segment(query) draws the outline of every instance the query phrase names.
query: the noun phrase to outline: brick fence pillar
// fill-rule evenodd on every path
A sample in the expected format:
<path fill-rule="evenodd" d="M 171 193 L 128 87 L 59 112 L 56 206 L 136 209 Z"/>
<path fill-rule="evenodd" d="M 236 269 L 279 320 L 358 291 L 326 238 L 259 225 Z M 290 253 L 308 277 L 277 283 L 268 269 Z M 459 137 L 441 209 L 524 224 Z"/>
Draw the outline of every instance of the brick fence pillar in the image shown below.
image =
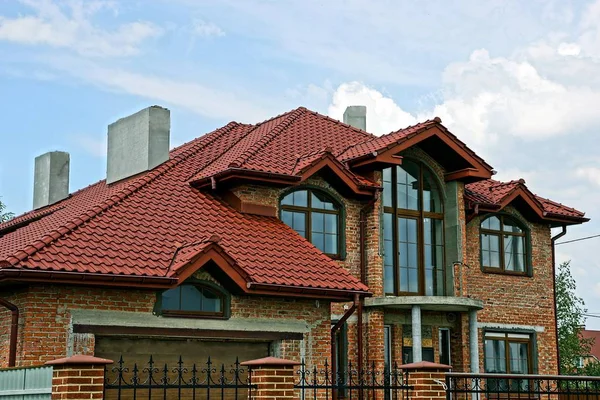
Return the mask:
<path fill-rule="evenodd" d="M 240 364 L 249 368 L 251 381 L 257 387 L 252 392 L 251 399 L 256 400 L 294 399 L 294 384 L 295 378 L 294 371 L 294 367 L 301 364 L 297 362 L 273 357 L 267 357 L 259 359 L 243 362 Z"/>
<path fill-rule="evenodd" d="M 77 399 L 102 399 L 104 388 L 104 373 L 105 365 L 112 363 L 114 361 L 90 356 L 76 355 L 74 356 L 55 360 L 44 363 L 53 367 L 52 390 L 52 400 Z"/>
<path fill-rule="evenodd" d="M 408 384 L 414 387 L 408 397 L 412 400 L 446 400 L 446 392 L 441 382 L 445 382 L 445 375 L 451 368 L 451 366 L 442 364 L 433 363 L 425 361 L 398 366 L 398 368 L 409 373 Z"/>

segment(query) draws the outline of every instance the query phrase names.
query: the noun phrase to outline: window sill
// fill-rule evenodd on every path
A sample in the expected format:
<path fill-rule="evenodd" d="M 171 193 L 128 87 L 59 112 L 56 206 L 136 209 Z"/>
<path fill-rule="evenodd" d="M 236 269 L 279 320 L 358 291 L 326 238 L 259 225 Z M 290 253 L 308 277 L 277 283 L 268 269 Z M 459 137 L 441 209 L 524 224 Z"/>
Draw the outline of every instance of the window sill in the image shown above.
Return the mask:
<path fill-rule="evenodd" d="M 184 318 L 207 319 L 216 319 L 225 320 L 230 318 L 222 314 L 216 314 L 190 311 L 170 310 L 164 310 L 160 312 L 161 316 L 165 317 Z"/>
<path fill-rule="evenodd" d="M 514 276 L 528 277 L 532 277 L 533 276 L 525 272 L 510 271 L 499 269 L 501 268 L 486 267 L 482 267 L 482 270 L 484 273 L 495 274 Z"/>

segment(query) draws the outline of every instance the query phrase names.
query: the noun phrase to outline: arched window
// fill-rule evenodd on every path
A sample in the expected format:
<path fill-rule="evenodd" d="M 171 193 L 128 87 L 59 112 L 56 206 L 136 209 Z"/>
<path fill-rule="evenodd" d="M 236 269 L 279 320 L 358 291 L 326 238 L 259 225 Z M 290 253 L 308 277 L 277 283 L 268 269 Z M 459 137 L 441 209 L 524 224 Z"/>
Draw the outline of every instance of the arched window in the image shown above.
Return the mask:
<path fill-rule="evenodd" d="M 162 292 L 160 300 L 160 314 L 167 316 L 192 317 L 224 317 L 228 316 L 228 305 L 227 296 L 220 290 L 214 287 L 204 283 L 185 283 L 173 289 Z"/>
<path fill-rule="evenodd" d="M 494 215 L 484 219 L 481 223 L 481 264 L 483 269 L 492 272 L 502 272 L 518 274 L 527 274 L 527 256 L 526 252 L 527 246 L 527 236 L 525 231 L 515 219 L 505 215 Z"/>
<path fill-rule="evenodd" d="M 302 189 L 290 193 L 283 197 L 280 204 L 282 221 L 308 240 L 316 247 L 324 253 L 334 257 L 340 256 L 341 250 L 340 207 L 337 202 L 327 195 L 320 191 L 312 189 Z"/>
<path fill-rule="evenodd" d="M 383 169 L 383 178 L 384 190 L 383 194 L 384 212 L 383 226 L 384 232 L 384 288 L 386 294 L 402 295 L 404 294 L 445 295 L 443 212 L 442 195 L 433 174 L 420 163 L 404 159 L 402 166 Z"/>

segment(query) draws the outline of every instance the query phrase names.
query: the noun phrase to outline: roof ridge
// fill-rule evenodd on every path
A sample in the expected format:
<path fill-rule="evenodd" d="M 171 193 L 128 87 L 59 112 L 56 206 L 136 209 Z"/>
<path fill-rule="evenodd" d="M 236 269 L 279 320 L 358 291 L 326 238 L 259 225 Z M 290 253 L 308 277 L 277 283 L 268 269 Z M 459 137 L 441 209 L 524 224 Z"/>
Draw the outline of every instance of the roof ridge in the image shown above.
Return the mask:
<path fill-rule="evenodd" d="M 306 109 L 308 112 L 332 122 L 342 125 L 351 129 L 368 137 L 377 137 L 377 136 L 361 129 L 355 127 L 351 125 L 339 120 L 320 113 L 312 110 Z M 305 107 L 300 107 L 303 108 Z"/>
<path fill-rule="evenodd" d="M 18 262 L 23 261 L 39 251 L 97 216 L 101 213 L 118 204 L 179 164 L 195 154 L 207 145 L 204 141 L 199 140 L 199 143 L 193 144 L 191 148 L 168 160 L 153 170 L 111 196 L 98 205 L 94 206 L 89 210 L 84 212 L 78 217 L 76 217 L 57 228 L 52 230 L 22 249 L 18 250 L 14 253 L 6 258 L 7 261 L 12 258 Z M 217 138 L 239 125 L 235 122 L 230 122 L 227 125 L 212 132 Z M 212 143 L 217 139 L 212 139 L 208 144 Z"/>
<path fill-rule="evenodd" d="M 229 164 L 228 168 L 239 168 L 261 149 L 265 147 L 270 142 L 282 132 L 290 126 L 307 111 L 305 107 L 300 107 L 290 112 L 285 118 L 285 119 L 278 124 L 265 135 L 260 138 L 257 142 Z"/>
<path fill-rule="evenodd" d="M 305 107 L 299 107 L 295 109 L 293 109 L 275 116 L 255 124 L 253 124 L 257 127 L 272 121 L 274 120 L 288 115 L 295 111 L 299 110 L 300 109 L 305 109 Z"/>
<path fill-rule="evenodd" d="M 367 143 L 373 140 L 379 140 L 386 137 L 403 132 L 407 130 L 412 129 L 418 126 L 432 123 L 441 123 L 441 121 L 437 116 L 433 119 L 429 119 L 425 121 L 414 124 L 385 134 L 380 136 L 372 135 L 367 140 L 355 143 L 350 145 L 343 151 L 339 153 L 339 157 L 343 155 L 353 147 Z M 348 161 L 350 159 L 344 159 L 344 161 Z M 416 133 L 418 132 L 413 132 Z"/>
<path fill-rule="evenodd" d="M 216 156 L 208 162 L 204 163 L 201 167 L 197 169 L 186 179 L 187 181 L 194 180 L 194 178 L 197 175 L 211 164 L 224 155 L 228 151 L 236 145 L 259 127 L 259 125 L 245 124 L 238 124 L 238 126 L 248 126 L 253 128 L 249 130 L 238 138 L 238 140 L 233 143 L 222 152 Z M 212 143 L 215 141 L 211 142 Z"/>

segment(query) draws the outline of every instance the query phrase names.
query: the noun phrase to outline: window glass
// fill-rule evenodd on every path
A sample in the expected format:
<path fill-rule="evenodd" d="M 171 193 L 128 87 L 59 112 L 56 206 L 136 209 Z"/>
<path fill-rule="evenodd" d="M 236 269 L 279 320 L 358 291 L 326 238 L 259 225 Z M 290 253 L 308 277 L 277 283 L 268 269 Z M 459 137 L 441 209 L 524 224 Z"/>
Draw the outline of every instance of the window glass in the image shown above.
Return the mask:
<path fill-rule="evenodd" d="M 393 221 L 393 215 L 389 213 L 384 213 L 384 225 L 383 229 L 384 239 L 384 279 L 385 293 L 394 293 L 394 261 L 393 238 L 393 229 L 392 225 Z"/>
<path fill-rule="evenodd" d="M 282 221 L 296 231 L 301 237 L 306 237 L 306 220 L 305 213 L 301 212 L 282 211 L 281 216 L 282 214 Z"/>
<path fill-rule="evenodd" d="M 293 229 L 300 235 L 308 240 L 321 251 L 327 254 L 334 255 L 339 254 L 340 247 L 339 208 L 330 197 L 320 192 L 311 189 L 307 190 L 299 190 L 286 195 L 281 202 L 281 220 Z"/>
<path fill-rule="evenodd" d="M 202 310 L 202 296 L 200 290 L 196 286 L 192 285 L 181 285 L 181 304 L 179 309 L 186 311 L 195 311 Z"/>
<path fill-rule="evenodd" d="M 221 312 L 221 300 L 219 295 L 207 288 L 203 288 L 202 291 L 203 298 L 203 302 L 202 310 L 209 312 Z"/>
<path fill-rule="evenodd" d="M 385 207 L 392 207 L 392 172 L 391 168 L 387 168 L 383 170 L 383 203 Z"/>
<path fill-rule="evenodd" d="M 481 263 L 483 268 L 496 268 L 500 271 L 506 271 L 524 274 L 526 271 L 526 235 L 524 231 L 513 218 L 504 215 L 500 216 L 492 216 L 487 218 L 481 222 Z"/>
<path fill-rule="evenodd" d="M 397 198 L 397 207 L 401 209 L 418 210 L 419 208 L 418 204 L 419 200 L 418 194 L 419 192 L 419 166 L 411 161 L 405 160 L 402 166 L 397 166 L 397 178 L 396 182 Z"/>
<path fill-rule="evenodd" d="M 332 201 L 322 194 L 317 192 L 311 192 L 311 207 L 317 209 L 331 210 L 335 210 L 336 208 L 333 203 Z"/>
<path fill-rule="evenodd" d="M 423 173 L 423 205 L 424 211 L 430 212 L 434 212 L 438 213 L 442 212 L 442 199 L 437 185 L 431 172 L 424 170 Z"/>
<path fill-rule="evenodd" d="M 484 267 L 499 268 L 500 266 L 500 236 L 496 235 L 488 234 L 481 234 L 482 258 L 482 264 Z"/>
<path fill-rule="evenodd" d="M 524 374 L 531 373 L 530 360 L 531 340 L 531 336 L 526 334 L 518 334 L 516 338 L 515 335 L 498 332 L 486 332 L 485 337 L 485 373 L 492 373 Z M 519 380 L 511 380 L 511 382 L 507 382 L 499 380 L 497 384 L 516 386 L 523 385 Z"/>
<path fill-rule="evenodd" d="M 507 373 L 506 356 L 505 342 L 501 340 L 494 340 L 486 339 L 485 342 L 485 373 Z"/>
<path fill-rule="evenodd" d="M 443 243 L 442 220 L 426 218 L 424 220 L 424 256 L 425 278 L 425 295 L 439 295 L 443 288 Z"/>
<path fill-rule="evenodd" d="M 417 231 L 417 220 L 409 218 L 404 218 L 400 217 L 398 220 L 398 253 L 400 276 L 400 292 L 418 292 L 418 254 Z"/>
<path fill-rule="evenodd" d="M 518 233 L 523 233 L 523 231 L 517 224 L 517 222 L 507 217 L 503 217 L 503 231 L 505 232 Z"/>
<path fill-rule="evenodd" d="M 180 305 L 180 287 L 179 287 L 163 292 L 162 297 L 162 309 L 179 309 Z"/>
<path fill-rule="evenodd" d="M 497 217 L 493 216 L 484 220 L 482 226 L 484 229 L 495 230 L 500 230 L 500 219 Z"/>
<path fill-rule="evenodd" d="M 383 219 L 384 247 L 384 285 L 386 293 L 400 294 L 445 295 L 445 276 L 443 210 L 443 197 L 434 174 L 419 163 L 404 158 L 402 166 L 383 169 L 383 181 L 384 191 L 383 195 L 384 215 Z"/>
<path fill-rule="evenodd" d="M 223 314 L 223 303 L 224 299 L 223 295 L 211 289 L 198 284 L 182 284 L 176 288 L 164 291 L 161 296 L 161 309 L 166 314 L 170 313 L 175 314 L 179 311 L 184 312 L 188 315 L 195 312 L 200 313 Z"/>

